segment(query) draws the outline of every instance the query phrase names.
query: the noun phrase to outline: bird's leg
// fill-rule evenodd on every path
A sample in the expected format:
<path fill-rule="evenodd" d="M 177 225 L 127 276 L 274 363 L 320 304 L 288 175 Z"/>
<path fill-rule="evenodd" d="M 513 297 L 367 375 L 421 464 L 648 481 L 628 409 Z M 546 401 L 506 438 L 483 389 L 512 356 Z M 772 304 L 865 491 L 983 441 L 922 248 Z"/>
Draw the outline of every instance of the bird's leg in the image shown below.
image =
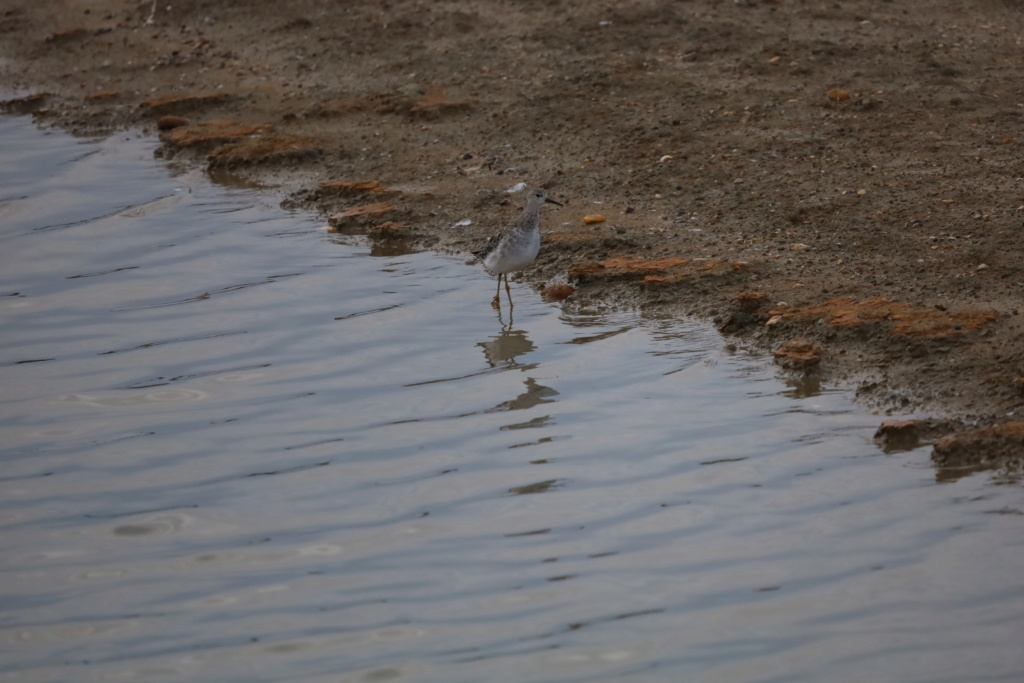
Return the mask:
<path fill-rule="evenodd" d="M 507 272 L 505 275 L 505 286 L 509 302 L 510 309 L 514 307 L 514 305 L 511 296 L 511 292 L 508 280 Z"/>
<path fill-rule="evenodd" d="M 500 309 L 500 292 L 502 275 L 499 273 L 497 280 L 497 287 L 496 294 L 494 298 L 491 303 L 492 307 Z"/>

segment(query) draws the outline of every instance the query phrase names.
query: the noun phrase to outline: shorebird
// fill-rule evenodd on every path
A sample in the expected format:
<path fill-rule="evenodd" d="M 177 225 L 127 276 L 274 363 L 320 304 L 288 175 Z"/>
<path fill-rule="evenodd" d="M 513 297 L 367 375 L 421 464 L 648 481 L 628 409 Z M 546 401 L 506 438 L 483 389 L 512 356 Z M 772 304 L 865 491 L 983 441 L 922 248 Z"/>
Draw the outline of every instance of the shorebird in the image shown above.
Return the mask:
<path fill-rule="evenodd" d="M 500 309 L 500 289 L 503 276 L 510 307 L 514 308 L 507 274 L 527 268 L 535 259 L 540 247 L 539 217 L 541 205 L 547 203 L 563 206 L 558 202 L 549 198 L 545 189 L 536 188 L 529 191 L 526 207 L 522 214 L 508 224 L 503 230 L 488 241 L 488 246 L 481 254 L 485 269 L 492 274 L 496 274 L 498 279 L 496 293 L 491 305 Z"/>

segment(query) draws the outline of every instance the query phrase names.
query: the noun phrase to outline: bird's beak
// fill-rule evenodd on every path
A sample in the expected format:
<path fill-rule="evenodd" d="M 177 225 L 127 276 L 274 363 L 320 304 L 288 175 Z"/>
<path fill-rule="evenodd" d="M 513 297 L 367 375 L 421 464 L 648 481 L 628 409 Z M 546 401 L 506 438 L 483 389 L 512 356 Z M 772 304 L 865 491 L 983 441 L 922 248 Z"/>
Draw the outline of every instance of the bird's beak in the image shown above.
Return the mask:
<path fill-rule="evenodd" d="M 564 205 L 554 200 L 549 198 L 545 198 L 545 203 L 549 203 L 554 204 L 559 206 L 563 206 Z"/>

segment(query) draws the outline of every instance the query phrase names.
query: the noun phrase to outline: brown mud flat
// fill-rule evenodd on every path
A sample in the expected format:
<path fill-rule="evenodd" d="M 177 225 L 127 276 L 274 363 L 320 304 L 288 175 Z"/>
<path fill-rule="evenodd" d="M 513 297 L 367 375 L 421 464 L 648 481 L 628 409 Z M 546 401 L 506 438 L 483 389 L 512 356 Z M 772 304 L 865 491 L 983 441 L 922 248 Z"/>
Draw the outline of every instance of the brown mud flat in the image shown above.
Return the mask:
<path fill-rule="evenodd" d="M 888 414 L 924 413 L 935 418 L 879 429 L 886 447 L 935 441 L 937 463 L 1017 463 L 1024 403 L 1024 10 L 1021 0 L 934 0 L 822 2 L 818 0 L 436 1 L 246 1 L 9 0 L 0 11 L 0 54 L 6 112 L 32 114 L 41 122 L 87 133 L 137 127 L 161 135 L 163 156 L 209 167 L 219 178 L 277 186 L 291 205 L 315 208 L 338 224 L 376 239 L 413 241 L 425 248 L 470 253 L 513 214 L 522 196 L 505 192 L 519 183 L 547 186 L 566 207 L 544 211 L 545 245 L 536 265 L 520 277 L 582 311 L 626 305 L 713 319 L 734 345 L 773 352 L 786 376 L 854 387 L 864 404 Z"/>

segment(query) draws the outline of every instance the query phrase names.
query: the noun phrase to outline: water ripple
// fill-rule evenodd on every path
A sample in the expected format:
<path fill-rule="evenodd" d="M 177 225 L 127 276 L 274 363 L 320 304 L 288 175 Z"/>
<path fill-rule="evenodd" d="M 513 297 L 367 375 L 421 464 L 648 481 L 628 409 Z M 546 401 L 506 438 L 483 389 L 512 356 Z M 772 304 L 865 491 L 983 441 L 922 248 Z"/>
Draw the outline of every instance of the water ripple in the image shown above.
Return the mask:
<path fill-rule="evenodd" d="M 0 523 L 0 596 L 5 606 L 0 641 L 9 646 L 0 674 L 22 680 L 132 680 L 172 678 L 225 681 L 680 681 L 1022 680 L 1024 671 L 1016 624 L 1022 611 L 1020 486 L 979 472 L 951 479 L 932 468 L 926 448 L 885 455 L 870 441 L 877 417 L 861 413 L 846 395 L 813 382 L 781 382 L 768 360 L 725 351 L 715 330 L 648 312 L 579 313 L 541 302 L 528 287 L 516 285 L 514 320 L 489 308 L 490 277 L 456 257 L 398 252 L 382 257 L 359 236 L 324 236 L 315 218 L 281 212 L 252 190 L 227 190 L 190 177 L 190 193 L 150 158 L 154 142 L 43 136 L 22 120 L 1 119 L 0 136 L 12 141 L 0 169 L 6 197 L 0 291 L 15 293 L 2 340 Z M 96 188 L 119 186 L 117 198 Z"/>

